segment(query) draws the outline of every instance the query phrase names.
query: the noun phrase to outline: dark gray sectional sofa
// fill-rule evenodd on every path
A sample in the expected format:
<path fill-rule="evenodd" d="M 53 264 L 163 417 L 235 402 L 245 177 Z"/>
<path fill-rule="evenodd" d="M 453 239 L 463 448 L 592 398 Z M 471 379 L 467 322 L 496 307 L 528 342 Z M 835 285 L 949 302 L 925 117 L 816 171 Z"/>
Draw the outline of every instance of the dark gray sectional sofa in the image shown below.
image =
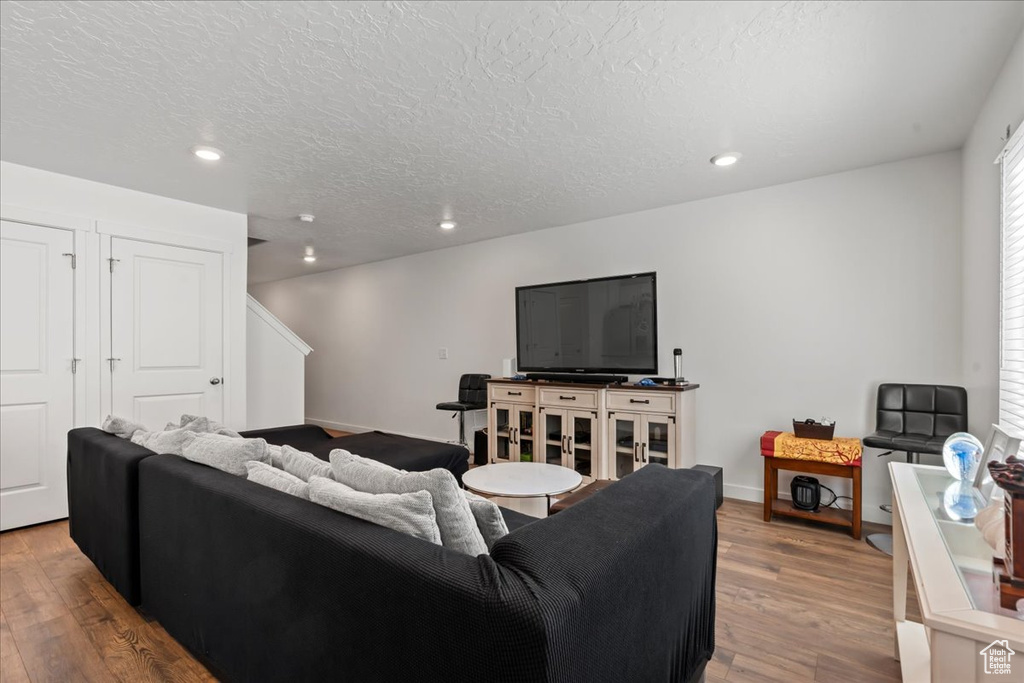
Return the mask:
<path fill-rule="evenodd" d="M 97 430 L 75 430 L 68 436 L 72 536 L 119 589 L 132 583 L 111 569 L 136 551 L 139 563 L 137 594 L 144 609 L 222 679 L 242 681 L 668 681 L 697 682 L 714 649 L 716 533 L 714 487 L 708 474 L 651 465 L 558 515 L 538 521 L 507 511 L 510 533 L 494 545 L 490 554 L 473 557 L 360 520 L 173 455 L 142 454 L 137 446 Z M 124 545 L 134 514 L 137 543 Z"/>

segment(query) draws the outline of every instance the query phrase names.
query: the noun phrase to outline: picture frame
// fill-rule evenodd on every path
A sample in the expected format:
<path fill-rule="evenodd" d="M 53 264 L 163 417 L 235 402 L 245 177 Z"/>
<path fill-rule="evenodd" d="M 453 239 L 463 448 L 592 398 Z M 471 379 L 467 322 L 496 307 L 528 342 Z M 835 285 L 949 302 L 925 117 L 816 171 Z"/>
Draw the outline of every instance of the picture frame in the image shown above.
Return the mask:
<path fill-rule="evenodd" d="M 1019 451 L 1022 438 L 1019 434 L 1012 434 L 999 425 L 993 424 L 987 440 L 975 475 L 974 486 L 986 504 L 990 501 L 993 491 L 994 483 L 989 473 L 988 462 L 1002 462 L 1010 455 L 1016 455 Z"/>

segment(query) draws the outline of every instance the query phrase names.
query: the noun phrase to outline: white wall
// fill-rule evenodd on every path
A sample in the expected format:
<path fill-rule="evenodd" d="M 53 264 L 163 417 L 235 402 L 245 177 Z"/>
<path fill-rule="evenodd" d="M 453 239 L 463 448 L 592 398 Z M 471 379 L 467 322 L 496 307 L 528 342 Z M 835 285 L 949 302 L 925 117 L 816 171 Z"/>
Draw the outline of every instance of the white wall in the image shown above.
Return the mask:
<path fill-rule="evenodd" d="M 250 298 L 247 313 L 247 429 L 261 429 L 287 425 L 302 424 L 305 419 L 304 389 L 305 385 L 304 368 L 308 347 L 256 301 Z"/>
<path fill-rule="evenodd" d="M 970 431 L 984 439 L 990 425 L 998 420 L 998 379 L 1000 196 L 1000 171 L 994 160 L 1005 144 L 1006 127 L 1016 130 L 1024 118 L 1024 34 L 1022 32 L 998 76 L 963 148 L 962 167 L 963 181 L 962 257 L 964 277 L 962 336 L 964 381 L 969 391 Z"/>
<path fill-rule="evenodd" d="M 245 333 L 247 245 L 247 219 L 245 215 L 0 161 L 0 199 L 6 215 L 46 225 L 76 228 L 83 243 L 77 246 L 80 267 L 99 264 L 99 234 L 146 235 L 165 243 L 208 248 L 212 245 L 229 255 L 225 263 L 230 300 L 225 312 L 226 347 L 225 352 L 226 423 L 239 429 L 246 424 L 246 348 Z M 76 424 L 97 424 L 103 417 L 103 408 L 99 400 L 99 370 L 94 364 L 86 370 L 88 405 L 85 419 L 76 418 Z M 89 316 L 82 327 L 87 329 L 88 357 L 100 357 L 100 336 L 98 316 Z M 100 274 L 90 271 L 87 275 L 87 286 L 77 296 L 88 297 L 90 309 L 99 310 Z"/>
<path fill-rule="evenodd" d="M 698 383 L 698 462 L 724 466 L 727 495 L 759 499 L 763 472 L 757 439 L 764 429 L 785 428 L 793 417 L 834 417 L 840 434 L 859 437 L 873 430 L 874 391 L 881 381 L 957 383 L 960 378 L 960 156 L 951 152 L 778 186 L 255 286 L 251 293 L 317 350 L 306 364 L 307 417 L 355 427 L 371 427 L 443 439 L 455 437 L 456 427 L 447 414 L 433 410 L 436 402 L 455 398 L 458 375 L 465 372 L 501 373 L 501 359 L 515 354 L 514 286 L 653 270 L 658 272 L 660 374 L 670 374 L 672 347 L 683 347 L 685 375 Z M 865 517 L 888 521 L 876 506 L 890 498 L 885 463 L 870 455 L 865 460 Z M 438 360 L 438 347 L 448 347 L 449 360 Z"/>

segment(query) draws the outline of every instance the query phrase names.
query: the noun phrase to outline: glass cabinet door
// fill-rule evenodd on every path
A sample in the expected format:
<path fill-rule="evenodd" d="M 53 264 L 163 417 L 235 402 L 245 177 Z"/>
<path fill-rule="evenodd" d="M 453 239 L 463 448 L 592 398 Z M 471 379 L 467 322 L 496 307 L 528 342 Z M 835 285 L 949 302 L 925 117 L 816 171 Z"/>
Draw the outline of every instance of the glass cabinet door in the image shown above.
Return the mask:
<path fill-rule="evenodd" d="M 593 478 L 597 477 L 596 464 L 596 434 L 597 420 L 593 413 L 572 412 L 568 414 L 570 430 L 567 435 L 567 449 L 572 459 L 571 464 L 565 463 L 584 477 Z"/>
<path fill-rule="evenodd" d="M 495 438 L 493 452 L 491 458 L 491 462 L 510 462 L 513 443 L 512 433 L 510 427 L 512 420 L 512 410 L 511 406 L 494 405 L 495 417 Z"/>
<path fill-rule="evenodd" d="M 568 467 L 567 432 L 565 425 L 566 419 L 566 411 L 542 409 L 543 435 L 545 446 L 545 455 L 544 462 Z"/>
<path fill-rule="evenodd" d="M 516 418 L 517 428 L 515 434 L 515 445 L 518 452 L 518 460 L 525 462 L 530 462 L 534 461 L 534 414 L 531 408 L 523 407 L 521 408 L 516 408 Z"/>
<path fill-rule="evenodd" d="M 667 467 L 671 466 L 670 456 L 674 451 L 675 424 L 671 417 L 649 415 L 644 417 L 644 439 L 641 446 L 641 466 L 651 463 L 661 464 Z"/>
<path fill-rule="evenodd" d="M 631 473 L 640 467 L 640 451 L 642 436 L 640 429 L 641 416 L 637 415 L 624 413 L 614 413 L 609 415 L 610 433 L 610 442 L 607 449 L 614 455 L 610 464 L 609 478 L 614 479 L 619 479 Z"/>

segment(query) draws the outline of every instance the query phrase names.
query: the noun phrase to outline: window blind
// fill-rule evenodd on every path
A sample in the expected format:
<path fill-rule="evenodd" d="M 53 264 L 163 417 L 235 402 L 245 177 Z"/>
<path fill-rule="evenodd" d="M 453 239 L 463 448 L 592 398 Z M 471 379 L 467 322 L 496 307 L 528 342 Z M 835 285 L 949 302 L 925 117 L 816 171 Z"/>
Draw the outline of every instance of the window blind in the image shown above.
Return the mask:
<path fill-rule="evenodd" d="M 1020 125 L 1001 154 L 1001 199 L 1002 203 L 1000 269 L 1001 282 L 1000 293 L 1000 354 L 999 417 L 1000 423 L 1024 434 L 1024 125 Z"/>

